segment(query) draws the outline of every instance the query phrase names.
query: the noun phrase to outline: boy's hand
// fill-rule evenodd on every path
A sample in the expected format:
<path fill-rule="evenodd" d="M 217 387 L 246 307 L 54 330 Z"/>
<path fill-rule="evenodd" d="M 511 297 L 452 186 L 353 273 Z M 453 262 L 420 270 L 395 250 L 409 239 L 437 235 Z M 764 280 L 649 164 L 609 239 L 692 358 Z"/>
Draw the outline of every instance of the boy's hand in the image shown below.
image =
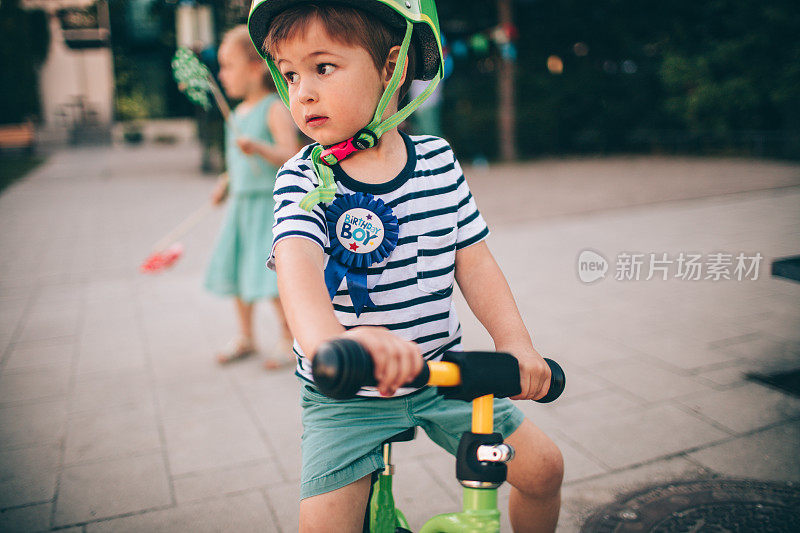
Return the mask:
<path fill-rule="evenodd" d="M 545 396 L 548 392 L 551 376 L 551 372 L 550 368 L 539 353 L 531 346 L 524 346 L 516 348 L 496 348 L 500 351 L 505 351 L 510 353 L 516 357 L 519 361 L 521 385 L 521 394 L 510 398 L 513 400 L 522 400 L 526 399 L 537 400 Z"/>
<path fill-rule="evenodd" d="M 255 153 L 257 147 L 257 143 L 249 138 L 244 137 L 240 137 L 235 140 L 239 148 L 244 154 L 249 155 Z"/>
<path fill-rule="evenodd" d="M 398 388 L 414 379 L 421 372 L 424 362 L 419 348 L 416 343 L 402 339 L 383 327 L 367 326 L 359 326 L 348 331 L 342 336 L 359 342 L 367 351 L 374 361 L 375 377 L 378 383 L 378 390 L 382 396 L 392 396 Z"/>

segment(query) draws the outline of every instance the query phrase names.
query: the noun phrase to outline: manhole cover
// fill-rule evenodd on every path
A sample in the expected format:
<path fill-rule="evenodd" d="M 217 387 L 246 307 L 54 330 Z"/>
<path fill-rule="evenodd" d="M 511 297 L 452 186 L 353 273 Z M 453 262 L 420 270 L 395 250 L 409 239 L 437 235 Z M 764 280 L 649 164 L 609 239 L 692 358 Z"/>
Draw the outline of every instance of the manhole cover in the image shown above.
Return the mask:
<path fill-rule="evenodd" d="M 623 501 L 606 506 L 592 515 L 580 530 L 585 533 L 625 532 L 655 532 L 660 533 L 687 532 L 758 532 L 795 533 L 800 531 L 800 490 L 789 484 L 766 483 L 754 481 L 716 480 L 703 480 L 654 487 L 627 497 Z"/>

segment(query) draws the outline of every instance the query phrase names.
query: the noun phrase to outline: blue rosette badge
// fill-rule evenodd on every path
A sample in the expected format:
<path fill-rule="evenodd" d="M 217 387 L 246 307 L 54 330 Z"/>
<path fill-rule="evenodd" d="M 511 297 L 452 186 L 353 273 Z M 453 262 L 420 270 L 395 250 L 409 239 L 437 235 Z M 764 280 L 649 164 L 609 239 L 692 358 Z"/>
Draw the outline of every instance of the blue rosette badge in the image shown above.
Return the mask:
<path fill-rule="evenodd" d="M 330 244 L 330 258 L 325 270 L 325 282 L 332 300 L 343 279 L 347 279 L 347 286 L 357 317 L 366 306 L 375 307 L 370 298 L 367 285 L 367 268 L 386 259 L 397 245 L 399 230 L 398 220 L 389 207 L 380 199 L 376 199 L 371 194 L 358 193 L 341 196 L 332 202 L 325 212 Z"/>

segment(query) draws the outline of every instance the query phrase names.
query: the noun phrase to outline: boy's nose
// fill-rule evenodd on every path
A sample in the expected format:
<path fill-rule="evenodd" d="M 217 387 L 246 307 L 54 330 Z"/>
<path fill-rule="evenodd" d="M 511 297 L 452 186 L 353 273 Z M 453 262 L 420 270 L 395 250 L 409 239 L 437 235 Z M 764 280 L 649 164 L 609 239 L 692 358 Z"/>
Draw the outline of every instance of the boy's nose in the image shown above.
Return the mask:
<path fill-rule="evenodd" d="M 318 97 L 317 91 L 312 81 L 301 81 L 298 88 L 298 99 L 303 103 L 308 103 L 316 101 Z"/>

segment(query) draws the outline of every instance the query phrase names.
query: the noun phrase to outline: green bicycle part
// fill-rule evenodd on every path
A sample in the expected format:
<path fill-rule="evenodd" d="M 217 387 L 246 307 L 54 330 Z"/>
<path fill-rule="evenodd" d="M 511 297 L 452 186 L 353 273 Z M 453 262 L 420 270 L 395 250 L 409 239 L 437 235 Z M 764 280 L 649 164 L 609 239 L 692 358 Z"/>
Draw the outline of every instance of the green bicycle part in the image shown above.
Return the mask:
<path fill-rule="evenodd" d="M 500 513 L 497 507 L 497 489 L 476 489 L 464 487 L 463 492 L 463 511 L 458 513 L 451 513 L 438 515 L 427 522 L 418 533 L 498 533 L 500 529 Z"/>
<path fill-rule="evenodd" d="M 370 533 L 395 533 L 396 528 L 400 527 L 408 529 L 409 525 L 401 511 L 396 509 L 392 492 L 392 475 L 386 474 L 380 474 L 373 486 L 373 494 L 370 503 Z"/>

